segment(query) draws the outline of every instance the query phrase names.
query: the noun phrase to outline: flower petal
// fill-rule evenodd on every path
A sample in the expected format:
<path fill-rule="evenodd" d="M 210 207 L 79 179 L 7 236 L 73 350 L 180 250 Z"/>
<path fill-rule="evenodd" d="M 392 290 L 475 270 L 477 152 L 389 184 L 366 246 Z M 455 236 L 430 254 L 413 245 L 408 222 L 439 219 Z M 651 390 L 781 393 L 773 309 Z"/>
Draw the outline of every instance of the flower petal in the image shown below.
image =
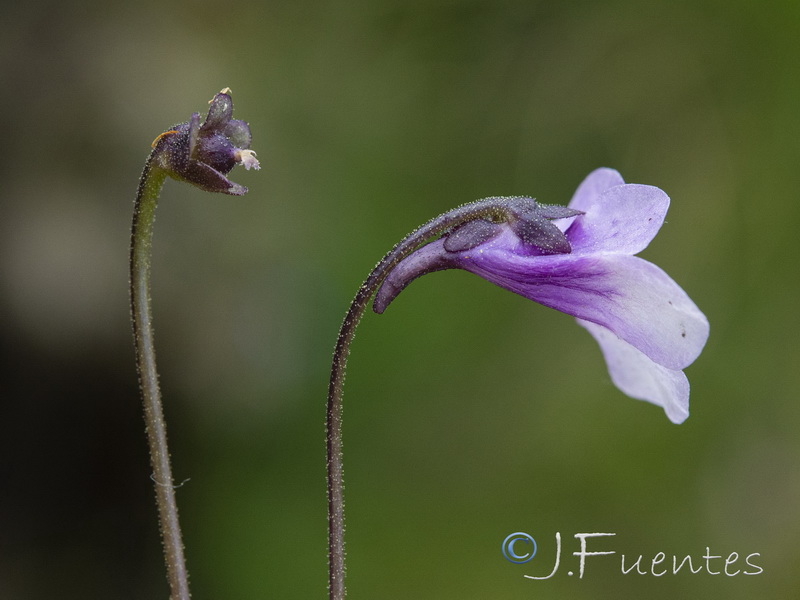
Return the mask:
<path fill-rule="evenodd" d="M 581 255 L 576 253 L 533 257 L 516 253 L 519 241 L 508 228 L 502 235 L 484 245 L 467 252 L 449 254 L 451 265 L 470 271 L 498 285 L 549 307 L 604 326 L 660 364 L 671 369 L 681 369 L 692 363 L 701 352 L 709 333 L 708 321 L 684 291 L 660 268 L 640 258 L 616 254 Z"/>
<path fill-rule="evenodd" d="M 598 168 L 589 174 L 578 187 L 570 203 L 570 208 L 585 211 L 596 206 L 597 198 L 606 190 L 612 187 L 625 184 L 623 177 L 616 170 L 608 168 Z"/>
<path fill-rule="evenodd" d="M 574 253 L 609 252 L 636 254 L 645 248 L 661 228 L 669 206 L 669 197 L 660 189 L 652 186 L 633 184 L 624 184 L 620 174 L 610 169 L 599 169 L 588 176 L 576 192 L 569 206 L 586 213 L 575 218 L 566 232 Z"/>
<path fill-rule="evenodd" d="M 676 424 L 684 422 L 689 415 L 689 399 L 690 385 L 682 370 L 671 370 L 652 361 L 648 357 L 604 327 L 577 318 L 577 323 L 586 328 L 597 341 L 604 356 L 613 383 L 624 393 L 633 398 L 650 402 L 663 407 L 669 419 Z"/>
<path fill-rule="evenodd" d="M 577 209 L 583 211 L 586 209 L 580 207 L 594 207 L 599 196 L 605 190 L 615 186 L 625 184 L 624 178 L 615 170 L 608 168 L 599 168 L 589 174 L 578 187 L 570 203 L 570 208 Z M 564 231 L 568 230 L 574 219 L 556 221 L 556 225 Z"/>

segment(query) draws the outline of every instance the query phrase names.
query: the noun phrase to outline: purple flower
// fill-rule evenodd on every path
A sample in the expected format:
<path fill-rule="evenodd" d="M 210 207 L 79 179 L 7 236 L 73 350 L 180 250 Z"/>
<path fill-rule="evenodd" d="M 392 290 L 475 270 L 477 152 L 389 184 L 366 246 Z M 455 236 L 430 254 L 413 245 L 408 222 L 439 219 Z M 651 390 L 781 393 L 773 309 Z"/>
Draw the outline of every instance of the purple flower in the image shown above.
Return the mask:
<path fill-rule="evenodd" d="M 200 124 L 200 113 L 194 113 L 189 122 L 182 123 L 159 135 L 153 143 L 153 154 L 154 164 L 176 179 L 191 183 L 206 191 L 240 195 L 247 193 L 247 188 L 229 180 L 226 176 L 236 164 L 241 164 L 247 169 L 259 169 L 260 165 L 254 152 L 250 150 L 251 136 L 249 125 L 244 121 L 232 119 L 233 105 L 229 88 L 225 88 L 211 100 L 208 114 L 204 122 Z"/>
<path fill-rule="evenodd" d="M 672 423 L 682 423 L 689 415 L 689 383 L 682 370 L 691 364 L 701 353 L 709 334 L 708 320 L 682 289 L 659 267 L 634 255 L 646 247 L 662 226 L 669 204 L 669 197 L 657 187 L 626 183 L 614 169 L 599 169 L 590 174 L 577 190 L 569 206 L 577 216 L 562 218 L 557 208 L 538 205 L 530 199 L 509 198 L 512 203 L 529 202 L 529 214 L 538 215 L 538 221 L 561 231 L 570 246 L 542 244 L 528 237 L 513 216 L 506 222 L 472 221 L 412 253 L 392 270 L 376 295 L 374 310 L 380 314 L 410 281 L 428 272 L 454 268 L 467 270 L 520 295 L 578 318 L 578 323 L 587 329 L 601 346 L 613 383 L 627 395 L 662 406 Z"/>

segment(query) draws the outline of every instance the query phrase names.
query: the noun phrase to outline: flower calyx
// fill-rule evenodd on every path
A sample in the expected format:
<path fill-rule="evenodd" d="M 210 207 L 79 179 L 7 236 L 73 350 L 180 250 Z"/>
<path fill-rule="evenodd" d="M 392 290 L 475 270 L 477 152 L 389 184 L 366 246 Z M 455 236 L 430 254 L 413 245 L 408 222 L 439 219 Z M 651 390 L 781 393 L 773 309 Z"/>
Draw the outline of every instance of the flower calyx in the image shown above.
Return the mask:
<path fill-rule="evenodd" d="M 225 88 L 211 99 L 207 117 L 202 123 L 200 113 L 194 113 L 189 121 L 172 127 L 154 140 L 152 159 L 155 165 L 167 172 L 173 178 L 191 183 L 204 190 L 240 196 L 247 192 L 247 188 L 228 179 L 227 175 L 237 163 L 248 169 L 259 169 L 260 165 L 255 153 L 250 148 L 252 138 L 249 125 L 244 121 L 232 118 L 233 104 L 229 88 Z"/>
<path fill-rule="evenodd" d="M 497 197 L 496 202 L 496 213 L 491 220 L 484 218 L 478 218 L 459 225 L 444 235 L 444 249 L 450 252 L 458 252 L 468 250 L 478 246 L 499 235 L 503 230 L 501 223 L 507 223 L 522 241 L 533 246 L 542 254 L 565 254 L 571 252 L 571 245 L 561 230 L 551 220 L 573 217 L 584 213 L 564 206 L 540 204 L 530 197 Z"/>
<path fill-rule="evenodd" d="M 528 247 L 525 254 L 540 255 L 570 254 L 572 250 L 570 243 L 560 228 L 550 221 L 583 215 L 583 211 L 562 206 L 540 204 L 530 197 L 497 197 L 478 202 L 487 203 L 482 217 L 477 217 L 460 224 L 445 232 L 437 242 L 421 247 L 395 267 L 384 280 L 375 297 L 372 309 L 377 313 L 383 313 L 390 304 L 409 283 L 425 274 L 452 268 L 459 268 L 459 261 L 471 250 L 487 243 L 505 233 L 510 233 L 516 241 Z"/>

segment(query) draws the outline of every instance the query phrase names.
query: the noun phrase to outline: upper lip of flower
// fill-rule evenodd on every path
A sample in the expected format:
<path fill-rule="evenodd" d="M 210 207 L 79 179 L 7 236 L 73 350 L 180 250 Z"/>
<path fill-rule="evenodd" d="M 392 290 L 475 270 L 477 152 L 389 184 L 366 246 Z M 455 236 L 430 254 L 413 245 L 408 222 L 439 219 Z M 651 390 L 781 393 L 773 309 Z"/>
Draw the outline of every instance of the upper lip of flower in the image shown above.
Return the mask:
<path fill-rule="evenodd" d="M 175 178 L 189 182 L 207 191 L 238 195 L 242 195 L 247 192 L 247 188 L 230 180 L 226 176 L 236 163 L 243 164 L 247 169 L 260 167 L 253 151 L 249 149 L 252 139 L 249 126 L 246 122 L 232 118 L 233 104 L 229 89 L 225 88 L 211 100 L 208 113 L 203 123 L 199 113 L 194 113 L 188 122 L 179 124 L 157 137 L 154 143 L 153 157 L 157 165 Z"/>
<path fill-rule="evenodd" d="M 629 395 L 663 405 L 672 421 L 679 422 L 688 417 L 688 384 L 681 370 L 693 362 L 703 349 L 709 333 L 708 320 L 681 288 L 657 266 L 634 255 L 646 247 L 662 226 L 669 204 L 669 198 L 662 190 L 651 186 L 626 184 L 618 173 L 610 169 L 599 169 L 588 176 L 576 192 L 569 207 L 584 214 L 552 222 L 563 232 L 571 251 L 546 254 L 522 239 L 512 223 L 497 224 L 490 239 L 464 249 L 448 252 L 446 236 L 420 248 L 398 264 L 389 274 L 376 295 L 373 307 L 380 314 L 411 281 L 425 273 L 452 268 L 464 269 L 525 297 L 577 317 L 598 340 L 605 354 L 612 377 L 617 385 Z M 631 351 L 643 355 L 642 359 L 630 360 Z M 626 366 L 637 362 L 636 374 Z"/>

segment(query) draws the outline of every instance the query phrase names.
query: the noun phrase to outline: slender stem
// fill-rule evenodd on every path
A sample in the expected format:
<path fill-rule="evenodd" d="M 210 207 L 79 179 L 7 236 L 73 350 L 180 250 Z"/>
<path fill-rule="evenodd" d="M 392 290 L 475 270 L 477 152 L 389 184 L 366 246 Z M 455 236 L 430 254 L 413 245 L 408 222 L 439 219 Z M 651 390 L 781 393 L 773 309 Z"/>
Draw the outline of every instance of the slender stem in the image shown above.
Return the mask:
<path fill-rule="evenodd" d="M 385 278 L 394 267 L 420 245 L 430 241 L 452 227 L 479 218 L 496 218 L 506 215 L 506 209 L 501 198 L 489 198 L 459 207 L 430 221 L 407 236 L 388 253 L 372 271 L 357 293 L 342 324 L 334 353 L 328 394 L 326 423 L 329 533 L 329 600 L 342 600 L 346 597 L 345 580 L 343 460 L 342 451 L 342 399 L 346 365 L 356 328 L 371 298 Z"/>
<path fill-rule="evenodd" d="M 164 550 L 171 595 L 171 600 L 190 600 L 188 579 L 167 441 L 166 429 L 157 374 L 151 311 L 150 282 L 153 226 L 158 198 L 166 176 L 166 172 L 155 165 L 152 153 L 142 173 L 134 206 L 130 254 L 130 295 L 138 374 L 144 405 L 144 412 Z"/>

